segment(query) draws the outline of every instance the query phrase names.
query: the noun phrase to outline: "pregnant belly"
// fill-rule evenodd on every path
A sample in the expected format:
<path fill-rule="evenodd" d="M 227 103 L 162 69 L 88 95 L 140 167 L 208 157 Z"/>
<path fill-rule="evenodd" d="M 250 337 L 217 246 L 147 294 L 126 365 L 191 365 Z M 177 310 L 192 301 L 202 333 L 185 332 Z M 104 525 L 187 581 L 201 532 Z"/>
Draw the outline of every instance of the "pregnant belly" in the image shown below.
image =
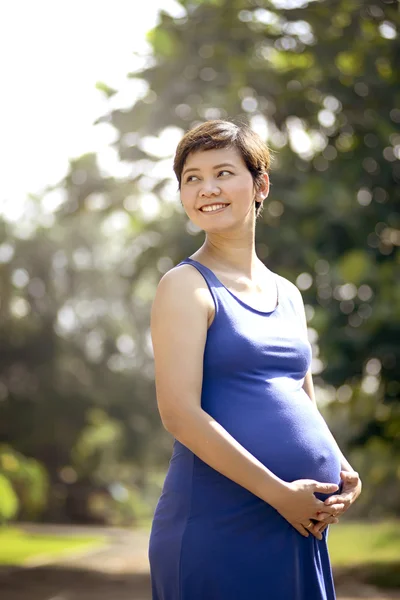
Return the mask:
<path fill-rule="evenodd" d="M 203 408 L 217 421 L 245 448 L 270 470 L 284 481 L 294 481 L 300 479 L 313 479 L 320 482 L 340 484 L 340 458 L 336 446 L 331 439 L 325 421 L 303 390 L 298 390 L 287 395 L 281 390 L 275 390 L 267 395 L 257 394 L 249 398 L 234 390 L 228 394 L 209 394 L 201 400 Z M 218 519 L 231 524 L 237 517 L 247 515 L 247 519 L 256 523 L 270 510 L 272 515 L 276 513 L 270 506 L 247 490 L 208 465 L 179 442 L 175 441 L 173 453 L 163 488 L 162 505 L 164 514 L 168 507 L 183 518 L 189 513 L 193 518 Z M 316 494 L 323 501 L 328 495 Z"/>
<path fill-rule="evenodd" d="M 260 396 L 247 401 L 238 394 L 229 394 L 229 405 L 225 402 L 211 402 L 203 408 L 208 412 L 242 445 L 276 475 L 286 481 L 293 481 L 297 479 L 314 479 L 318 481 L 339 484 L 341 465 L 338 450 L 331 438 L 326 423 L 303 389 L 288 394 L 283 390 L 277 389 L 264 396 Z"/>

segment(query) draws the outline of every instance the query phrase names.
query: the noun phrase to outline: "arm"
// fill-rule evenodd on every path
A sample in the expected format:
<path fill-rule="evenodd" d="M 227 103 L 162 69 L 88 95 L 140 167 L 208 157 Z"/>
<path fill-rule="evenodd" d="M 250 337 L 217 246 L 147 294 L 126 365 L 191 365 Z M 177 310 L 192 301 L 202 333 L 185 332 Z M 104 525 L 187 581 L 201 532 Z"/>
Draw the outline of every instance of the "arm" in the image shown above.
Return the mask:
<path fill-rule="evenodd" d="M 151 332 L 154 352 L 157 402 L 164 427 L 178 440 L 211 467 L 273 506 L 303 535 L 308 535 L 302 524 L 311 518 L 316 518 L 317 512 L 323 508 L 332 514 L 336 507 L 326 507 L 313 495 L 316 490 L 331 493 L 337 490 L 338 485 L 304 480 L 289 483 L 281 480 L 249 452 L 201 407 L 204 349 L 207 336 L 207 324 L 211 301 L 209 290 L 202 276 L 190 266 L 184 265 L 168 272 L 160 282 L 153 305 L 151 319 Z"/>
<path fill-rule="evenodd" d="M 293 284 L 294 298 L 297 306 L 297 310 L 304 329 L 307 336 L 307 321 L 302 296 L 299 290 Z M 311 369 L 311 367 L 306 373 L 302 387 L 318 411 L 316 400 Z M 343 471 L 354 472 L 354 470 L 341 451 L 337 443 L 328 426 L 326 425 L 329 437 L 331 438 L 339 453 L 341 460 L 341 467 Z"/>
<path fill-rule="evenodd" d="M 328 426 L 326 424 L 327 433 L 336 447 L 341 460 L 341 469 L 342 489 L 339 496 L 329 498 L 325 501 L 325 505 L 328 506 L 339 501 L 343 502 L 344 506 L 342 512 L 345 512 L 353 504 L 360 494 L 362 489 L 362 484 L 358 474 L 352 467 L 341 451 L 335 439 Z M 318 409 L 315 401 L 315 397 L 311 371 L 309 370 L 305 378 L 303 388 L 314 403 L 317 411 Z M 324 528 L 317 524 L 314 528 L 315 531 L 322 531 Z"/>
<path fill-rule="evenodd" d="M 303 388 L 311 400 L 314 404 L 318 411 L 315 395 L 312 377 L 311 369 L 309 369 L 305 377 L 304 381 Z M 343 471 L 354 472 L 354 470 L 341 451 L 333 435 L 327 425 L 328 435 L 332 440 L 337 449 L 341 459 L 341 467 Z"/>

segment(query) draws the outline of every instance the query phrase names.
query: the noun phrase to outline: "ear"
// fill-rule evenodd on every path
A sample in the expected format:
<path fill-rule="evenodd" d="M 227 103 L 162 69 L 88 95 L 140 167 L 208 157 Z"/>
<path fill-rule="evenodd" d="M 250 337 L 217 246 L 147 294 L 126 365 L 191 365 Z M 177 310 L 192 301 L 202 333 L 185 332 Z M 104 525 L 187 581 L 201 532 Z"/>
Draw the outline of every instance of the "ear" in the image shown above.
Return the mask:
<path fill-rule="evenodd" d="M 258 201 L 262 204 L 266 197 L 268 196 L 270 187 L 270 182 L 269 177 L 267 173 L 264 173 L 262 177 L 263 177 L 263 181 L 262 183 L 258 188 L 256 196 Z"/>

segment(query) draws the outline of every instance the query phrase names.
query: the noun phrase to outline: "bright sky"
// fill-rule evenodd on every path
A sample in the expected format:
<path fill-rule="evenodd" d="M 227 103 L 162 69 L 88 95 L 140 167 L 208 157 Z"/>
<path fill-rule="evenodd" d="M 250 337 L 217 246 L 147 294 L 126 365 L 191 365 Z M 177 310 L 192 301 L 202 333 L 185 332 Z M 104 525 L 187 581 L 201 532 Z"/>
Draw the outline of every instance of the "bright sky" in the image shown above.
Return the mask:
<path fill-rule="evenodd" d="M 134 52 L 145 53 L 147 48 L 145 40 L 146 32 L 156 24 L 158 8 L 162 7 L 178 17 L 183 11 L 174 0 L 115 0 L 111 3 L 93 0 L 13 0 L 0 3 L 0 83 L 1 87 L 0 136 L 0 214 L 5 204 L 21 203 L 28 192 L 40 192 L 45 186 L 56 183 L 65 175 L 68 165 L 68 157 L 78 156 L 87 151 L 101 149 L 112 141 L 112 131 L 108 125 L 92 126 L 95 119 L 105 113 L 108 107 L 101 92 L 95 89 L 96 82 L 101 81 L 120 91 L 115 101 L 131 106 L 141 89 L 137 82 L 127 82 L 126 75 L 140 66 L 140 60 L 134 56 Z"/>
<path fill-rule="evenodd" d="M 138 96 L 145 91 L 144 84 L 137 80 L 128 80 L 126 74 L 140 68 L 143 61 L 136 54 L 144 55 L 150 50 L 145 40 L 147 31 L 155 25 L 160 7 L 177 17 L 184 15 L 184 10 L 177 0 L 89 0 L 13 0 L 0 3 L 0 87 L 0 214 L 10 221 L 19 222 L 26 209 L 27 193 L 40 193 L 45 188 L 59 182 L 68 170 L 68 158 L 77 157 L 88 151 L 97 151 L 100 168 L 122 178 L 128 165 L 124 165 L 109 145 L 115 140 L 116 131 L 108 123 L 93 126 L 93 122 L 112 108 L 131 107 Z M 289 142 L 293 150 L 306 159 L 311 159 L 316 151 L 322 150 L 327 142 L 318 131 L 306 133 L 300 120 L 294 117 L 288 122 Z M 251 123 L 254 129 L 278 148 L 287 143 L 283 134 L 266 121 L 262 115 L 254 113 Z M 158 137 L 141 141 L 152 146 L 151 151 L 161 156 L 178 142 L 181 133 L 170 128 Z M 336 98 L 327 97 L 318 117 L 322 125 L 332 125 L 340 108 Z M 95 85 L 100 80 L 118 91 L 109 104 Z M 249 102 L 256 105 L 254 98 L 244 98 L 243 109 L 253 112 Z M 301 4 L 305 0 L 273 0 L 284 4 Z M 50 198 L 53 209 L 61 199 Z M 384 37 L 392 37 L 397 33 L 383 32 Z M 146 198 L 146 207 L 152 204 Z"/>

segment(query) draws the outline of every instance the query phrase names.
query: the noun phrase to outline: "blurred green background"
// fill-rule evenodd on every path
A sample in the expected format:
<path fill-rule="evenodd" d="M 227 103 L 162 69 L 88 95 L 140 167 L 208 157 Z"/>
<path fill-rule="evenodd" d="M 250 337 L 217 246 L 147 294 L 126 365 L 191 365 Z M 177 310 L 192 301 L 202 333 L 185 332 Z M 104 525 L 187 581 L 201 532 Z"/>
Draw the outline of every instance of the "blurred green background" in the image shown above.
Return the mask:
<path fill-rule="evenodd" d="M 140 82 L 141 92 L 134 102 L 118 109 L 113 102 L 119 91 L 101 81 L 96 86 L 110 108 L 96 122 L 113 130 L 114 138 L 108 149 L 116 162 L 115 177 L 106 172 L 95 153 L 71 159 L 68 174 L 56 185 L 26 199 L 26 210 L 17 222 L 0 217 L 0 520 L 122 525 L 148 525 L 161 489 L 172 447 L 172 437 L 162 428 L 156 405 L 149 313 L 156 286 L 164 273 L 200 246 L 204 237 L 183 214 L 172 172 L 172 155 L 183 132 L 206 119 L 225 118 L 250 123 L 273 151 L 270 195 L 257 226 L 257 254 L 269 267 L 297 284 L 304 297 L 313 352 L 313 373 L 319 405 L 342 449 L 363 480 L 364 492 L 348 516 L 354 519 L 396 519 L 400 513 L 400 253 L 400 137 L 399 4 L 395 0 L 377 1 L 179 0 L 179 17 L 160 10 L 157 26 L 147 34 L 151 49 L 142 68 L 126 76 Z"/>

